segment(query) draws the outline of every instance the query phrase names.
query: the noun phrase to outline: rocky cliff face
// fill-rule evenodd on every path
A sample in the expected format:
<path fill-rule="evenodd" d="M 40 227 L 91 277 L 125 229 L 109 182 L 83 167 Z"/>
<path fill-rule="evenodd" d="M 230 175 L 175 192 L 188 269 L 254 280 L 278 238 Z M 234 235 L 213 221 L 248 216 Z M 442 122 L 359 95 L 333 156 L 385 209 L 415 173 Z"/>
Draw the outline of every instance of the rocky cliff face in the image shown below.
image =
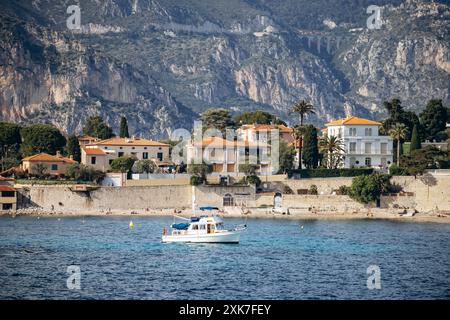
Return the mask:
<path fill-rule="evenodd" d="M 368 0 L 346 0 L 335 6 L 326 1 L 287 0 L 217 1 L 210 3 L 198 0 L 110 0 L 106 1 L 80 0 L 82 28 L 74 33 L 65 27 L 67 2 L 44 0 L 10 1 L 0 0 L 3 11 L 0 48 L 0 119 L 15 121 L 49 121 L 70 132 L 80 130 L 83 120 L 89 115 L 99 112 L 114 126 L 118 126 L 118 117 L 123 114 L 128 117 L 132 132 L 149 136 L 163 136 L 169 128 L 190 127 L 197 114 L 209 107 L 219 106 L 239 111 L 261 108 L 278 114 L 290 121 L 289 109 L 296 100 L 304 98 L 311 101 L 317 107 L 317 115 L 309 120 L 318 124 L 335 117 L 351 114 L 374 118 L 383 116 L 382 100 L 398 97 L 412 110 L 420 111 L 430 98 L 441 98 L 448 104 L 450 87 L 449 32 L 450 9 L 448 5 L 423 1 L 387 1 L 395 4 L 383 6 L 382 14 L 383 24 L 380 30 L 367 30 L 366 25 Z"/>

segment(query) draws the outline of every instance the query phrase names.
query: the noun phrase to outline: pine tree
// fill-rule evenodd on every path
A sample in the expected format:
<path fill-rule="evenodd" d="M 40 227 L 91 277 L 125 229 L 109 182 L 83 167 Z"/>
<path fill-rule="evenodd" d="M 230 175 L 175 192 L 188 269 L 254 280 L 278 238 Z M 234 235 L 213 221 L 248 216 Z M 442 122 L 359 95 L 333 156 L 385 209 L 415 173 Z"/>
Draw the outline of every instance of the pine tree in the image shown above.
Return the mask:
<path fill-rule="evenodd" d="M 74 160 L 78 162 L 81 162 L 81 150 L 78 139 L 75 135 L 69 137 L 67 143 L 66 148 L 66 152 L 69 156 L 72 155 Z"/>
<path fill-rule="evenodd" d="M 418 132 L 417 125 L 414 125 L 412 133 L 411 140 L 410 151 L 417 150 L 417 149 L 421 149 L 421 143 L 420 138 Z"/>
<path fill-rule="evenodd" d="M 128 126 L 126 117 L 122 116 L 121 118 L 120 125 L 120 137 L 123 138 L 129 138 Z"/>
<path fill-rule="evenodd" d="M 303 162 L 308 169 L 312 168 L 316 168 L 318 164 L 319 156 L 318 146 L 317 129 L 312 125 L 307 125 L 305 131 L 303 143 L 304 143 L 303 147 L 302 158 Z"/>

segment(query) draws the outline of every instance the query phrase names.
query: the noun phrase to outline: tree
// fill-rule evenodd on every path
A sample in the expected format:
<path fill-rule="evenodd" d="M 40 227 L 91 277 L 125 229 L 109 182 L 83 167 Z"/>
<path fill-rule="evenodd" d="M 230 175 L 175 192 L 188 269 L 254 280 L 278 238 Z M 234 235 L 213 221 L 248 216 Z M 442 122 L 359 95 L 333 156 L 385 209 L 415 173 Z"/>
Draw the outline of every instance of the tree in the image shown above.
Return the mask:
<path fill-rule="evenodd" d="M 361 175 L 353 178 L 352 183 L 349 194 L 351 198 L 355 199 L 357 201 L 365 204 L 376 201 L 380 199 L 382 194 L 389 191 L 391 187 L 390 180 L 391 177 L 389 175 L 379 174 L 373 174 L 369 175 Z"/>
<path fill-rule="evenodd" d="M 105 173 L 83 164 L 75 163 L 66 167 L 65 176 L 70 179 L 77 181 L 90 181 L 99 184 L 105 176 Z"/>
<path fill-rule="evenodd" d="M 446 168 L 448 161 L 449 153 L 441 150 L 433 146 L 428 146 L 421 149 L 414 150 L 408 155 L 402 157 L 403 168 L 405 169 L 408 174 L 416 176 L 419 174 L 423 174 L 426 169 L 435 169 Z"/>
<path fill-rule="evenodd" d="M 29 156 L 38 153 L 43 153 L 56 154 L 57 151 L 62 151 L 66 144 L 66 139 L 57 128 L 51 125 L 37 124 L 33 124 L 25 126 L 21 130 L 21 134 L 23 141 L 20 147 L 20 149 L 22 156 Z"/>
<path fill-rule="evenodd" d="M 135 173 L 153 173 L 156 171 L 157 167 L 156 163 L 154 161 L 147 159 L 145 160 L 140 160 L 135 162 L 132 168 L 132 171 Z"/>
<path fill-rule="evenodd" d="M 115 136 L 112 129 L 103 121 L 102 117 L 98 116 L 91 116 L 87 121 L 84 128 L 83 127 L 83 132 L 85 135 L 89 135 L 103 140 L 108 139 Z"/>
<path fill-rule="evenodd" d="M 81 162 L 81 150 L 78 139 L 75 135 L 73 135 L 69 137 L 67 141 L 66 150 L 67 155 L 72 155 L 74 160 L 78 162 Z"/>
<path fill-rule="evenodd" d="M 400 164 L 400 157 L 401 141 L 406 138 L 407 134 L 407 129 L 405 125 L 401 123 L 397 123 L 394 127 L 389 130 L 389 135 L 394 139 L 397 141 L 397 166 L 401 165 Z"/>
<path fill-rule="evenodd" d="M 421 142 L 418 131 L 417 126 L 418 125 L 414 125 L 411 137 L 411 140 L 410 151 L 416 150 L 421 148 Z"/>
<path fill-rule="evenodd" d="M 224 133 L 227 128 L 232 128 L 235 124 L 228 110 L 220 108 L 214 108 L 206 111 L 201 115 L 201 119 L 203 124 L 203 128 L 204 130 L 213 128 L 218 130 Z"/>
<path fill-rule="evenodd" d="M 424 139 L 429 140 L 438 140 L 438 141 L 447 139 L 445 131 L 446 129 L 447 112 L 446 108 L 442 104 L 442 100 L 430 100 L 427 104 L 426 108 L 420 115 L 420 120 L 423 127 L 424 135 Z"/>
<path fill-rule="evenodd" d="M 253 184 L 258 185 L 262 182 L 261 181 L 257 175 L 256 172 L 258 168 L 258 166 L 254 164 L 240 164 L 239 167 L 239 171 L 244 173 L 245 174 L 244 181 L 249 184 Z"/>
<path fill-rule="evenodd" d="M 19 150 L 21 142 L 21 133 L 20 135 L 21 126 L 17 124 L 5 122 L 0 122 L 0 160 L 1 158 L 0 167 L 0 172 L 8 169 L 11 167 L 20 163 L 20 155 Z"/>
<path fill-rule="evenodd" d="M 278 173 L 283 174 L 293 169 L 294 167 L 295 153 L 295 149 L 291 146 L 285 141 L 280 139 L 279 144 L 279 169 Z"/>
<path fill-rule="evenodd" d="M 312 125 L 307 125 L 305 128 L 304 141 L 302 157 L 303 162 L 308 169 L 317 167 L 319 158 L 318 144 L 317 129 Z"/>
<path fill-rule="evenodd" d="M 301 100 L 294 104 L 292 108 L 292 112 L 297 113 L 299 114 L 300 126 L 303 127 L 304 121 L 304 117 L 309 114 L 315 114 L 314 107 L 313 105 L 308 102 L 304 100 Z M 301 170 L 302 166 L 302 139 L 303 135 L 302 134 L 299 136 L 298 143 L 298 151 L 299 167 Z"/>
<path fill-rule="evenodd" d="M 126 117 L 122 116 L 120 122 L 120 132 L 119 136 L 122 138 L 129 138 L 130 136 L 129 134 L 127 121 Z"/>
<path fill-rule="evenodd" d="M 252 124 L 269 124 L 282 125 L 286 125 L 286 123 L 274 115 L 268 112 L 261 110 L 256 110 L 258 111 L 246 112 L 242 113 L 238 115 L 234 118 L 235 123 L 239 125 Z"/>
<path fill-rule="evenodd" d="M 406 140 L 411 140 L 411 133 L 415 124 L 420 135 L 422 128 L 418 116 L 413 112 L 409 111 L 405 111 L 399 99 L 394 98 L 390 101 L 385 101 L 384 104 L 385 109 L 389 112 L 389 118 L 383 121 L 383 125 L 380 129 L 380 134 L 389 135 L 389 131 L 398 123 L 404 124 L 407 129 L 407 133 L 405 137 Z"/>
<path fill-rule="evenodd" d="M 188 172 L 191 176 L 190 181 L 191 185 L 198 185 L 203 183 L 207 181 L 207 174 L 212 173 L 212 166 L 205 163 L 199 164 L 195 164 L 191 163 L 188 167 Z"/>
<path fill-rule="evenodd" d="M 31 172 L 30 173 L 40 178 L 44 178 L 46 174 L 48 171 L 48 167 L 46 164 L 42 163 L 37 163 L 33 165 L 32 165 L 30 169 Z"/>
<path fill-rule="evenodd" d="M 111 169 L 115 172 L 119 172 L 126 173 L 130 171 L 133 166 L 135 161 L 136 161 L 136 158 L 127 156 L 122 156 L 124 157 L 119 157 L 113 160 L 111 164 Z"/>
<path fill-rule="evenodd" d="M 330 136 L 326 135 L 320 142 L 320 148 L 323 155 L 323 161 L 325 162 L 325 166 L 329 169 L 334 169 L 338 168 L 342 161 L 343 157 L 344 148 L 342 139 L 335 136 Z"/>

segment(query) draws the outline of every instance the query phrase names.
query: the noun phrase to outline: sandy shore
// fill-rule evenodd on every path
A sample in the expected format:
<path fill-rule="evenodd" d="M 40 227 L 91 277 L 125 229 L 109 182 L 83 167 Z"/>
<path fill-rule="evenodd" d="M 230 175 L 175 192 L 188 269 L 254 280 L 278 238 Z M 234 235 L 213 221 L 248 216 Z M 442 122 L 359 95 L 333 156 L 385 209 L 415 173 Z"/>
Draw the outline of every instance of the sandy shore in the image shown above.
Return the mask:
<path fill-rule="evenodd" d="M 401 215 L 401 214 L 384 209 L 373 209 L 362 212 L 345 213 L 331 212 L 310 212 L 290 214 L 273 213 L 268 211 L 264 212 L 260 209 L 255 209 L 248 208 L 244 214 L 240 213 L 236 213 L 220 212 L 219 215 L 224 217 L 258 219 L 279 219 L 302 220 L 359 220 L 363 219 L 380 220 L 389 220 L 407 222 L 422 222 L 445 223 L 450 223 L 450 214 L 428 213 L 417 213 L 412 216 Z M 175 214 L 179 216 L 188 217 L 192 216 L 192 210 L 175 210 L 171 209 L 151 210 L 115 210 L 113 209 L 109 211 L 75 212 L 49 211 L 34 208 L 32 209 L 21 209 L 14 212 L 5 212 L 0 214 L 4 216 L 19 216 L 68 217 L 91 216 L 126 216 L 149 217 L 172 216 Z"/>

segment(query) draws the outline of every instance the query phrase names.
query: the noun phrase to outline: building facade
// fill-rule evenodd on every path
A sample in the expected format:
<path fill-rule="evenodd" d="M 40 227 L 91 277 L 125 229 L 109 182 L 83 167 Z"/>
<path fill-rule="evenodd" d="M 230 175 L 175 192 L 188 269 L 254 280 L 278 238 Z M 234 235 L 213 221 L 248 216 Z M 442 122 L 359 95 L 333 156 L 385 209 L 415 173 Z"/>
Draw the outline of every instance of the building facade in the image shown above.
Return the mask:
<path fill-rule="evenodd" d="M 239 167 L 240 164 L 248 163 L 258 165 L 257 174 L 262 175 L 269 175 L 273 174 L 274 169 L 271 162 L 270 155 L 270 145 L 262 142 L 256 143 L 245 141 L 231 141 L 218 137 L 204 138 L 201 142 L 193 142 L 187 146 L 187 161 L 188 165 L 192 163 L 200 163 L 203 161 L 212 166 L 212 175 L 225 176 L 234 176 L 243 175 Z"/>
<path fill-rule="evenodd" d="M 387 169 L 393 161 L 393 139 L 388 136 L 383 136 L 379 135 L 380 122 L 370 120 L 356 117 L 349 117 L 344 119 L 335 120 L 326 124 L 326 134 L 329 136 L 334 136 L 341 139 L 345 150 L 343 160 L 341 167 L 347 168 L 358 167 L 372 167 L 376 169 Z"/>
<path fill-rule="evenodd" d="M 14 183 L 14 179 L 8 178 L 7 178 L 0 176 L 0 211 L 12 210 L 16 210 L 17 208 L 17 192 L 13 187 Z"/>
<path fill-rule="evenodd" d="M 113 160 L 119 157 L 126 156 L 133 156 L 139 160 L 153 160 L 157 164 L 164 163 L 170 162 L 169 145 L 155 141 L 141 138 L 121 138 L 115 137 L 113 138 L 104 140 L 85 145 L 82 149 L 82 163 L 93 167 L 98 170 L 104 171 L 108 171 Z"/>
<path fill-rule="evenodd" d="M 22 160 L 22 169 L 27 172 L 31 174 L 35 173 L 35 166 L 38 164 L 44 165 L 46 169 L 45 173 L 53 175 L 57 175 L 64 174 L 67 167 L 68 166 L 77 162 L 70 157 L 63 157 L 59 152 L 55 155 L 51 155 L 46 153 L 42 153 L 27 157 Z"/>
<path fill-rule="evenodd" d="M 270 141 L 271 130 L 278 130 L 280 135 L 280 139 L 284 140 L 288 143 L 294 143 L 293 129 L 287 127 L 283 125 L 272 125 L 254 124 L 252 125 L 243 125 L 236 130 L 239 140 L 253 142 L 251 143 L 256 143 L 259 141 L 266 143 L 269 143 Z"/>

